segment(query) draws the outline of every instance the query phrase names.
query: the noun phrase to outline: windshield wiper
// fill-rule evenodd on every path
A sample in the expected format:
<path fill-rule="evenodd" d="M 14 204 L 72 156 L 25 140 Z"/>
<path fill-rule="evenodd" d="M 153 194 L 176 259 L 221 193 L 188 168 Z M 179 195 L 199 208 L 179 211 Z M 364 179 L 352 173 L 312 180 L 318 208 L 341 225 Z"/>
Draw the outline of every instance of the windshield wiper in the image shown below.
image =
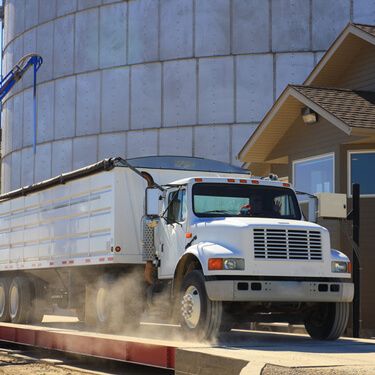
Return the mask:
<path fill-rule="evenodd" d="M 208 211 L 201 212 L 198 214 L 218 214 L 222 213 L 227 214 L 232 214 L 228 211 L 224 210 L 210 210 Z"/>

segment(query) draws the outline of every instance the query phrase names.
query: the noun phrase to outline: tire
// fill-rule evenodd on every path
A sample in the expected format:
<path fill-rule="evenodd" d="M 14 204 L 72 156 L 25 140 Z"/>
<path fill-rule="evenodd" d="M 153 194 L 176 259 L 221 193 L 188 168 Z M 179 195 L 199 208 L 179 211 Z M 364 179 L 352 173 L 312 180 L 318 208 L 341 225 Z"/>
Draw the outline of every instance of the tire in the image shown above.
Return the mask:
<path fill-rule="evenodd" d="M 107 275 L 103 275 L 99 279 L 95 287 L 90 290 L 91 298 L 91 304 L 94 315 L 85 320 L 95 326 L 99 331 L 108 332 L 130 332 L 138 327 L 140 322 L 140 318 L 143 311 L 143 296 L 141 292 L 142 285 L 136 277 L 131 276 L 115 279 Z M 91 307 L 87 308 L 86 318 Z"/>
<path fill-rule="evenodd" d="M 32 280 L 34 281 L 30 281 L 31 291 L 31 309 L 29 318 L 29 322 L 32 323 L 41 323 L 43 319 L 47 306 L 46 300 L 43 297 L 43 291 L 42 286 L 38 280 Z"/>
<path fill-rule="evenodd" d="M 9 279 L 4 277 L 5 278 L 0 278 L 0 322 L 10 322 L 9 303 L 9 291 L 10 283 Z"/>
<path fill-rule="evenodd" d="M 96 327 L 99 331 L 110 331 L 110 327 L 112 319 L 112 311 L 113 298 L 111 298 L 111 287 L 113 283 L 112 279 L 106 276 L 99 277 L 99 279 L 96 286 L 92 292 L 93 301 L 94 307 L 94 323 Z"/>
<path fill-rule="evenodd" d="M 32 306 L 32 294 L 31 285 L 29 281 L 24 277 L 17 276 L 13 279 L 10 285 L 9 290 L 9 312 L 10 318 L 12 323 L 28 323 L 29 321 L 32 310 L 29 306 Z"/>
<path fill-rule="evenodd" d="M 203 275 L 200 271 L 195 270 L 186 275 L 182 282 L 181 291 L 179 298 L 181 305 L 180 314 L 180 324 L 185 334 L 189 337 L 201 340 L 207 339 L 208 340 L 217 336 L 221 326 L 223 310 L 221 301 L 212 301 L 208 298 L 205 287 Z"/>
<path fill-rule="evenodd" d="M 313 339 L 322 340 L 335 340 L 342 336 L 347 326 L 349 315 L 349 303 L 319 303 L 316 309 L 312 310 L 310 314 L 304 323 L 306 330 Z"/>

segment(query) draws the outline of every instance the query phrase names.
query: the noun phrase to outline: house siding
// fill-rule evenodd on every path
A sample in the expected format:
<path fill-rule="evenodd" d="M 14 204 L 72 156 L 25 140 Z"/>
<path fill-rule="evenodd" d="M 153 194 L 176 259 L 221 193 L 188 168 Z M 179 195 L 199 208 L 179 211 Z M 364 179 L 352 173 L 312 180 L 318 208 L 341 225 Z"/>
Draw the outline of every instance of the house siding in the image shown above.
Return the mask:
<path fill-rule="evenodd" d="M 374 275 L 375 263 L 375 197 L 363 197 L 360 203 L 360 256 L 361 278 L 361 291 L 362 329 L 369 330 L 374 332 L 375 328 L 375 292 L 374 283 L 375 279 Z M 341 164 L 340 169 L 342 171 L 341 178 L 342 192 L 348 194 L 348 158 L 347 156 L 349 151 L 362 150 L 375 150 L 375 143 L 370 144 L 341 145 L 342 158 L 340 160 Z M 341 241 L 343 251 L 351 255 L 351 245 L 347 235 L 342 232 Z M 348 199 L 348 208 L 351 209 L 352 205 L 352 199 Z M 349 228 L 349 234 L 351 237 L 351 228 L 349 225 L 345 228 Z M 375 169 L 372 165 L 373 171 L 368 171 L 372 173 Z"/>
<path fill-rule="evenodd" d="M 268 156 L 269 161 L 288 155 L 288 164 L 271 164 L 271 171 L 281 176 L 285 176 L 286 170 L 290 180 L 293 184 L 293 161 L 329 153 L 335 153 L 335 193 L 347 193 L 347 154 L 349 150 L 375 149 L 375 143 L 369 144 L 347 144 L 352 141 L 360 142 L 360 138 L 347 135 L 326 120 L 321 118 L 315 125 L 305 125 L 301 119 L 297 119 Z M 361 305 L 363 334 L 373 334 L 375 330 L 375 294 L 373 270 L 375 269 L 375 198 L 367 197 L 361 199 L 361 206 L 360 251 L 362 272 L 361 277 Z M 319 223 L 330 231 L 332 247 L 341 250 L 352 258 L 352 248 L 350 240 L 352 234 L 351 223 L 337 220 L 319 220 Z M 352 200 L 348 198 L 348 213 L 351 208 Z"/>

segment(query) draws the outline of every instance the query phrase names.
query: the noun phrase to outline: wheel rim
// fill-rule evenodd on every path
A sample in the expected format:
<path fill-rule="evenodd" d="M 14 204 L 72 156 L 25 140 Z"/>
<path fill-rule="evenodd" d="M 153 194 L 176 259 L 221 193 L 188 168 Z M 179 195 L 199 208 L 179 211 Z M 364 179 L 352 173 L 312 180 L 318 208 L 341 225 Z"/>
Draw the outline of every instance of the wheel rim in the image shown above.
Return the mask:
<path fill-rule="evenodd" d="M 15 286 L 14 285 L 11 289 L 10 296 L 10 312 L 11 318 L 14 318 L 16 316 L 19 309 L 19 292 L 17 287 Z"/>
<path fill-rule="evenodd" d="M 99 322 L 106 322 L 108 317 L 107 308 L 107 293 L 105 289 L 104 288 L 100 288 L 97 293 L 96 304 L 97 315 Z"/>
<path fill-rule="evenodd" d="M 1 285 L 0 290 L 0 316 L 3 316 L 5 312 L 6 302 L 6 294 L 4 289 Z"/>
<path fill-rule="evenodd" d="M 201 315 L 201 302 L 199 293 L 198 289 L 194 286 L 189 286 L 186 290 L 184 295 L 182 299 L 182 304 L 181 311 L 184 321 L 189 328 L 193 329 L 198 325 Z"/>

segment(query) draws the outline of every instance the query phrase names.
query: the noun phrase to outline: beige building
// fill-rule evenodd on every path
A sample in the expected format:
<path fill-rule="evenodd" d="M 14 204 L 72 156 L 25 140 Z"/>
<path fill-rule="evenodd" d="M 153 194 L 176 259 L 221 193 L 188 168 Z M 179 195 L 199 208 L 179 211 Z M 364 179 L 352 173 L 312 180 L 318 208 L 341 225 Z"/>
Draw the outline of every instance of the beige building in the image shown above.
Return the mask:
<path fill-rule="evenodd" d="M 346 193 L 351 204 L 351 183 L 360 183 L 361 193 L 360 261 L 362 270 L 361 291 L 362 335 L 372 335 L 375 331 L 375 192 L 375 26 L 355 24 L 349 24 L 338 37 L 302 85 L 288 85 L 239 153 L 239 158 L 255 174 L 263 175 L 272 172 L 292 182 L 296 190 L 312 193 L 323 192 Z M 334 220 L 323 223 L 330 228 L 334 247 L 343 250 L 348 256 L 352 254 L 351 243 L 347 236 L 350 231 L 350 224 Z M 308 119 L 302 117 L 303 113 L 310 115 Z"/>

